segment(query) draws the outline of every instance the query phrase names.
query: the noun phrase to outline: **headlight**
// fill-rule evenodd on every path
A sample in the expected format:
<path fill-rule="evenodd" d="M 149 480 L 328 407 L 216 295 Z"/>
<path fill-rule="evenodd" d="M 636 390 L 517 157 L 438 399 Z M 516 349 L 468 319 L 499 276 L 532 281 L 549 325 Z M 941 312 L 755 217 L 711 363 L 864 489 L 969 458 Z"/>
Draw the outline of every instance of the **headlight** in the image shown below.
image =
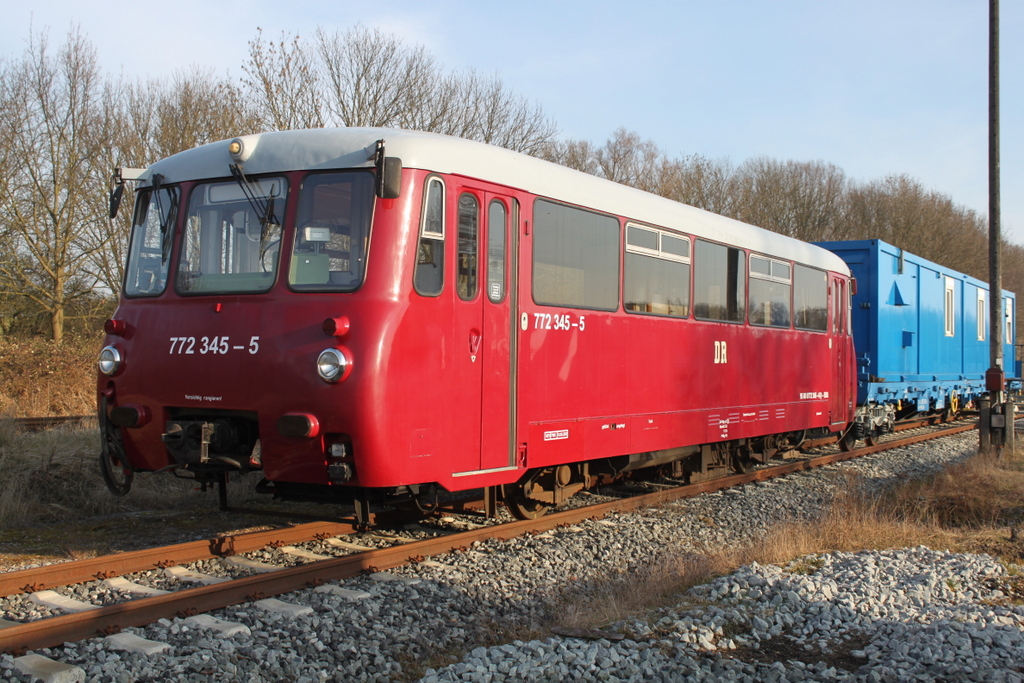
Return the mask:
<path fill-rule="evenodd" d="M 321 353 L 317 361 L 317 373 L 324 381 L 332 383 L 338 382 L 346 377 L 350 371 L 351 367 L 351 361 L 343 350 L 334 348 L 328 348 Z"/>
<path fill-rule="evenodd" d="M 121 366 L 122 360 L 121 355 L 117 348 L 113 346 L 106 346 L 100 352 L 98 364 L 100 372 L 108 376 L 115 375 Z"/>

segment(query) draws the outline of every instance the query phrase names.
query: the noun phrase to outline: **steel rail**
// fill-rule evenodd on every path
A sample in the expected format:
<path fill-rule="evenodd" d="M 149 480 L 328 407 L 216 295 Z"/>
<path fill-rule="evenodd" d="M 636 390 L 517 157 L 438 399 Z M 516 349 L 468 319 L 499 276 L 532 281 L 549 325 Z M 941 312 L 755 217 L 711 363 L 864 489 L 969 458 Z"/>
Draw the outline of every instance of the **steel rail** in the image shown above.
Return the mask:
<path fill-rule="evenodd" d="M 6 418 L 12 420 L 19 429 L 30 431 L 37 431 L 68 423 L 79 422 L 91 419 L 95 419 L 95 415 L 80 415 L 76 416 L 56 416 L 34 417 L 26 417 Z"/>
<path fill-rule="evenodd" d="M 0 652 L 19 652 L 112 633 L 131 626 L 143 626 L 158 620 L 208 611 L 318 585 L 326 581 L 343 579 L 419 561 L 425 557 L 467 548 L 473 542 L 492 539 L 503 540 L 528 532 L 540 532 L 609 514 L 663 503 L 826 465 L 902 446 L 973 430 L 977 425 L 965 425 L 861 449 L 791 462 L 774 467 L 591 506 L 549 514 L 540 518 L 485 527 L 454 535 L 437 537 L 310 563 L 212 585 L 178 591 L 166 595 L 137 599 L 91 610 L 0 628 Z"/>
<path fill-rule="evenodd" d="M 893 433 L 926 427 L 933 426 L 944 423 L 940 415 L 916 418 L 896 423 L 893 430 Z M 830 445 L 838 443 L 840 439 L 834 436 L 829 436 L 817 439 L 810 439 L 803 442 L 800 447 L 803 448 L 812 448 Z M 961 412 L 957 417 L 945 422 L 952 422 L 961 421 L 965 417 Z"/>
<path fill-rule="evenodd" d="M 10 572 L 0 573 L 0 597 L 21 593 L 34 592 L 60 586 L 108 578 L 125 574 L 162 568 L 179 564 L 244 553 L 270 546 L 299 543 L 325 537 L 354 533 L 354 524 L 322 521 L 288 527 L 212 538 L 205 540 L 128 552 Z"/>

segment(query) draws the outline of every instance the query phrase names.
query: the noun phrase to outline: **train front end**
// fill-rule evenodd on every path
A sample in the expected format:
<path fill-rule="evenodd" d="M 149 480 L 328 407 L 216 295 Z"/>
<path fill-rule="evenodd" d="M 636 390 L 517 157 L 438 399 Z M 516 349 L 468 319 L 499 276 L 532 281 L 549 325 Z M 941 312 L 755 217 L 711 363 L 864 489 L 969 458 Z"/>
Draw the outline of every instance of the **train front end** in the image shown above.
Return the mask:
<path fill-rule="evenodd" d="M 400 161 L 386 158 L 378 141 L 349 134 L 336 149 L 324 149 L 323 138 L 270 133 L 207 145 L 158 162 L 140 175 L 121 303 L 105 327 L 107 334 L 99 359 L 97 395 L 102 444 L 101 464 L 109 488 L 118 495 L 128 492 L 135 472 L 167 470 L 205 482 L 223 482 L 229 472 L 261 471 L 268 482 L 324 489 L 360 483 L 353 451 L 356 441 L 374 439 L 367 412 L 374 386 L 371 372 L 354 372 L 362 364 L 366 370 L 376 364 L 380 338 L 400 304 L 395 297 L 365 287 L 371 232 L 380 231 L 382 268 L 387 268 L 388 213 L 397 203 Z"/>

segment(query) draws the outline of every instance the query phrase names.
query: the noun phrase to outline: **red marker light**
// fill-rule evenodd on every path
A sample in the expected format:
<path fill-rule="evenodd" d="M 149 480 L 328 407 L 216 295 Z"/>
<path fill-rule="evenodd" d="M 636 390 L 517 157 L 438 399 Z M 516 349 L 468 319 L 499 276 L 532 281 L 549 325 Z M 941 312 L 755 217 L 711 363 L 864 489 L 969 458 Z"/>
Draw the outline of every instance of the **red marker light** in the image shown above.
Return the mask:
<path fill-rule="evenodd" d="M 217 313 L 221 312 L 223 305 L 222 303 L 216 303 L 214 306 L 214 312 Z"/>
<path fill-rule="evenodd" d="M 126 325 L 125 321 L 117 319 L 107 319 L 104 323 L 104 330 L 107 334 L 117 336 L 123 335 L 126 330 L 127 325 Z"/>
<path fill-rule="evenodd" d="M 341 316 L 336 318 L 327 318 L 323 323 L 322 327 L 323 331 L 327 336 L 342 337 L 346 335 L 350 330 L 350 320 L 345 316 Z"/>

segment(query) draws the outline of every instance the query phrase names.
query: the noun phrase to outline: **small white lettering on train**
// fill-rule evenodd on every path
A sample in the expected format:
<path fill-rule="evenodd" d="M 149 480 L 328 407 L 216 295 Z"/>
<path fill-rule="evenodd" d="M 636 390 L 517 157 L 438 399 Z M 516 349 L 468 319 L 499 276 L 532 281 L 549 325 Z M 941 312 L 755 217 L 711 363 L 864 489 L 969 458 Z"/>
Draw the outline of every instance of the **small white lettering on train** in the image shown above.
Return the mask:
<path fill-rule="evenodd" d="M 548 431 L 544 432 L 544 441 L 560 440 L 569 439 L 569 429 L 563 429 L 559 430 Z"/>

